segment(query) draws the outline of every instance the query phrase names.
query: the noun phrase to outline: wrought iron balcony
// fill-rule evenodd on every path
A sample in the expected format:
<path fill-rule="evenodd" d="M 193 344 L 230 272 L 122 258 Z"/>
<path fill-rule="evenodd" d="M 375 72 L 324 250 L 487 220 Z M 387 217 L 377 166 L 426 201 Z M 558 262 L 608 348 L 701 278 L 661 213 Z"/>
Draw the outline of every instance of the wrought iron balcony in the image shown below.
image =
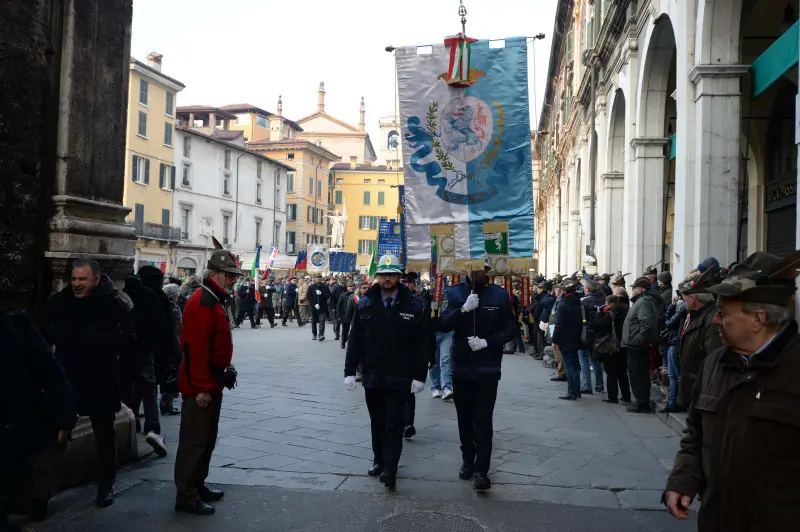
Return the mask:
<path fill-rule="evenodd" d="M 179 242 L 181 239 L 181 228 L 168 225 L 139 221 L 134 221 L 134 225 L 137 237 L 148 239 L 175 242 Z"/>

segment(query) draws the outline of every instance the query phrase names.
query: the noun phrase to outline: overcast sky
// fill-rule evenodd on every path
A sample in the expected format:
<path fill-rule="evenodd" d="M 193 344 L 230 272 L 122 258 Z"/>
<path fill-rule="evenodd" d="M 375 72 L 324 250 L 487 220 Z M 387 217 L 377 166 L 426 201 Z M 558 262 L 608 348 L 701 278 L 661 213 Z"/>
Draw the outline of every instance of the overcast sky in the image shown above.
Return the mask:
<path fill-rule="evenodd" d="M 132 55 L 143 62 L 152 50 L 163 54 L 163 72 L 185 84 L 187 88 L 178 95 L 178 105 L 249 103 L 274 112 L 279 94 L 283 95 L 284 115 L 295 120 L 315 112 L 319 82 L 326 82 L 326 112 L 357 126 L 360 97 L 365 97 L 367 127 L 377 150 L 379 117 L 392 113 L 395 88 L 394 58 L 383 49 L 387 46 L 423 45 L 442 42 L 444 37 L 460 31 L 457 0 L 407 0 L 392 2 L 364 0 L 133 0 Z M 557 0 L 464 0 L 467 11 L 467 34 L 479 38 L 498 38 L 546 33 L 546 38 L 535 43 L 535 61 L 529 44 L 529 71 L 532 129 L 536 128 L 533 116 L 541 107 Z M 534 61 L 536 80 L 536 107 L 534 111 Z"/>

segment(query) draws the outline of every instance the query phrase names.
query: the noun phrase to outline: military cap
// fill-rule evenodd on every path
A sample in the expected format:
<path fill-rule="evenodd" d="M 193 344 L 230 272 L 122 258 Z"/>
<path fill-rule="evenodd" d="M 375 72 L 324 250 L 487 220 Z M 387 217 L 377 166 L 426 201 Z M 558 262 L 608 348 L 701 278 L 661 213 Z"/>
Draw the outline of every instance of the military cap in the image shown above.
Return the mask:
<path fill-rule="evenodd" d="M 611 279 L 611 274 L 609 273 L 603 273 L 603 274 L 599 276 L 607 282 L 609 282 Z"/>
<path fill-rule="evenodd" d="M 418 274 L 415 272 L 407 272 L 402 275 L 401 280 L 403 282 L 415 282 L 418 278 Z"/>
<path fill-rule="evenodd" d="M 611 285 L 623 287 L 625 286 L 625 277 L 631 273 L 627 273 L 623 274 L 619 271 Z"/>
<path fill-rule="evenodd" d="M 631 286 L 635 288 L 635 287 L 642 288 L 648 291 L 651 287 L 652 283 L 647 277 L 643 276 L 638 278 L 633 282 Z"/>
<path fill-rule="evenodd" d="M 794 281 L 797 276 L 800 265 L 800 249 L 782 259 L 775 255 L 764 252 L 756 252 L 740 263 L 734 266 L 723 281 L 706 289 L 709 293 L 735 300 L 773 304 L 784 306 L 789 305 L 795 291 Z"/>
<path fill-rule="evenodd" d="M 645 268 L 644 272 L 641 277 L 651 276 L 650 275 L 656 276 L 658 275 L 658 271 L 657 267 L 654 264 L 653 266 L 649 266 Z"/>
<path fill-rule="evenodd" d="M 227 273 L 239 276 L 243 276 L 243 272 L 236 266 L 236 261 L 230 251 L 219 249 L 213 252 L 210 257 L 207 264 L 207 269 L 214 271 Z"/>
<path fill-rule="evenodd" d="M 688 295 L 701 293 L 705 293 L 707 289 L 721 282 L 721 270 L 717 267 L 710 267 L 704 271 L 695 270 L 683 281 L 680 283 L 678 288 L 681 294 Z"/>

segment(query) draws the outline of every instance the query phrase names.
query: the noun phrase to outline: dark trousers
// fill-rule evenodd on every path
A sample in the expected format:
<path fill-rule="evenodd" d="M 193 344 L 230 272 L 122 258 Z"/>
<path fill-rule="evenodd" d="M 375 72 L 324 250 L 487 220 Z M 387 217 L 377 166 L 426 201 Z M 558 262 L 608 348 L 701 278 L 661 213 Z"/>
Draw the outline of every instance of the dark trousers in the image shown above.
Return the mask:
<path fill-rule="evenodd" d="M 650 350 L 646 347 L 627 347 L 627 354 L 628 370 L 631 388 L 638 408 L 645 409 L 650 409 Z"/>
<path fill-rule="evenodd" d="M 240 307 L 236 321 L 236 325 L 241 325 L 246 315 L 248 317 L 252 327 L 256 326 L 255 320 L 254 311 L 255 304 L 248 302 L 244 302 Z"/>
<path fill-rule="evenodd" d="M 275 325 L 275 313 L 273 307 L 261 307 L 256 320 L 256 324 L 260 325 L 262 319 L 265 315 L 270 325 Z"/>
<path fill-rule="evenodd" d="M 137 424 L 141 404 L 143 407 L 145 419 L 143 434 L 151 432 L 161 434 L 159 414 L 158 388 L 156 383 L 149 381 L 141 375 L 142 370 L 134 366 L 124 368 L 120 379 L 122 391 L 122 402 L 133 411 L 137 418 Z"/>
<path fill-rule="evenodd" d="M 298 307 L 294 306 L 284 305 L 284 309 L 282 321 L 283 324 L 286 324 L 288 319 L 293 315 L 296 320 L 299 327 L 303 324 L 299 315 Z"/>
<path fill-rule="evenodd" d="M 415 395 L 409 392 L 407 400 L 404 407 L 403 418 L 403 422 L 404 426 L 413 426 L 415 417 L 415 405 L 416 407 Z"/>
<path fill-rule="evenodd" d="M 627 356 L 626 349 L 623 348 L 620 352 L 615 355 L 604 360 L 603 363 L 607 377 L 606 390 L 608 399 L 613 400 L 619 399 L 618 393 L 621 394 L 621 400 L 630 402 L 631 398 L 631 393 L 628 375 Z"/>
<path fill-rule="evenodd" d="M 546 346 L 545 333 L 541 330 L 537 324 L 534 329 L 536 340 L 535 347 L 536 345 L 536 350 L 537 354 L 543 354 L 545 346 Z"/>
<path fill-rule="evenodd" d="M 314 309 L 311 310 L 312 332 L 312 336 L 317 337 L 319 332 L 319 337 L 324 337 L 326 325 L 325 312 Z"/>
<path fill-rule="evenodd" d="M 113 487 L 115 479 L 117 464 L 117 455 L 115 423 L 115 414 L 110 414 L 99 416 L 91 416 L 90 420 L 94 436 L 97 451 L 96 460 L 96 475 L 98 490 L 103 491 L 110 491 Z"/>
<path fill-rule="evenodd" d="M 365 388 L 365 396 L 371 422 L 372 447 L 375 464 L 383 465 L 385 472 L 390 475 L 396 475 L 400 456 L 401 455 L 404 424 L 404 413 L 408 398 L 409 392 L 372 388 Z"/>
<path fill-rule="evenodd" d="M 199 499 L 198 491 L 204 487 L 209 470 L 210 461 L 217 439 L 222 397 L 221 393 L 211 394 L 211 403 L 204 408 L 197 405 L 195 396 L 183 396 L 183 406 L 174 473 L 177 495 L 176 502 L 180 503 L 193 504 Z"/>
<path fill-rule="evenodd" d="M 12 508 L 20 485 L 25 478 L 29 470 L 32 458 L 28 456 L 24 456 L 11 460 L 7 457 L 3 457 L 4 463 L 0 470 L 0 531 L 9 530 L 8 517 L 12 512 Z"/>
<path fill-rule="evenodd" d="M 342 348 L 346 347 L 349 338 L 350 326 L 350 322 L 341 322 L 341 344 Z"/>
<path fill-rule="evenodd" d="M 336 337 L 340 337 L 341 327 L 342 324 L 340 319 L 338 316 L 334 315 L 333 320 L 333 325 L 334 333 Z"/>
<path fill-rule="evenodd" d="M 517 324 L 517 331 L 515 339 L 516 348 L 518 352 L 525 353 L 525 347 L 522 336 L 522 331 L 519 324 Z"/>
<path fill-rule="evenodd" d="M 461 445 L 462 458 L 466 464 L 473 464 L 477 473 L 488 474 L 491 458 L 493 430 L 492 419 L 496 400 L 499 380 L 484 380 L 472 381 L 454 378 L 453 383 L 454 400 L 456 408 L 459 434 Z"/>

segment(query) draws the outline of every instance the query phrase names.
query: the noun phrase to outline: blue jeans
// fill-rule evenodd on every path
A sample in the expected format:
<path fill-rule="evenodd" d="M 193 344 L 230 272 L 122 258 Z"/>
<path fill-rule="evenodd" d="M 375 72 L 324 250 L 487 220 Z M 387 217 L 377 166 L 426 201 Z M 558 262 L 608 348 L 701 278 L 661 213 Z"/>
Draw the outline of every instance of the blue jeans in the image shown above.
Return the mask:
<path fill-rule="evenodd" d="M 669 400 L 668 405 L 671 407 L 677 407 L 677 401 L 679 385 L 680 371 L 680 360 L 678 352 L 678 347 L 670 345 L 667 353 L 669 384 Z"/>
<path fill-rule="evenodd" d="M 561 353 L 566 371 L 567 375 L 568 394 L 580 395 L 581 391 L 580 384 L 581 370 L 578 351 L 562 351 Z"/>
<path fill-rule="evenodd" d="M 604 388 L 602 364 L 596 360 L 592 361 L 589 351 L 585 350 L 580 350 L 579 353 L 581 371 L 583 382 L 583 390 L 593 390 L 591 375 L 593 370 L 595 378 L 595 385 L 594 390 L 603 392 Z"/>
<path fill-rule="evenodd" d="M 436 348 L 435 363 L 429 372 L 431 381 L 431 389 L 434 390 L 452 389 L 452 379 L 450 366 L 451 362 L 451 352 L 453 340 L 453 332 L 444 333 L 436 332 Z"/>

